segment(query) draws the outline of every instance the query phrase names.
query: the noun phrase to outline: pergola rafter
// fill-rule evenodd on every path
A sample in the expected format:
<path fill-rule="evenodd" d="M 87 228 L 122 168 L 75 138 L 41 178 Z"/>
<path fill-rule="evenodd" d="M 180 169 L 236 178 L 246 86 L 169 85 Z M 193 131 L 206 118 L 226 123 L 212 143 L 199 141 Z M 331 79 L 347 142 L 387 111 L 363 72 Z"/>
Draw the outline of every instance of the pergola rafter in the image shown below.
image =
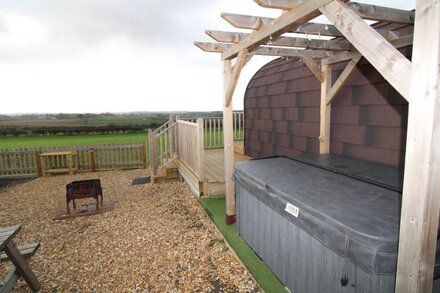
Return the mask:
<path fill-rule="evenodd" d="M 349 42 L 345 40 L 316 40 L 318 39 L 310 40 L 305 38 L 285 37 L 281 36 L 274 39 L 269 39 L 267 45 L 274 46 L 289 47 L 293 47 L 309 49 L 314 49 L 334 51 L 346 51 L 353 50 L 353 46 Z M 218 42 L 227 43 L 237 43 L 249 36 L 249 34 L 247 33 L 230 32 L 211 30 L 207 30 L 206 33 L 208 35 Z"/>
<path fill-rule="evenodd" d="M 355 12 L 362 18 L 368 20 L 372 20 L 381 22 L 385 22 L 407 24 L 414 24 L 415 12 L 386 7 L 353 2 L 348 2 L 347 6 Z M 263 7 L 270 8 L 288 10 L 296 6 L 303 1 L 291 0 L 253 0 L 258 4 Z"/>
<path fill-rule="evenodd" d="M 416 0 L 416 11 L 410 11 L 338 0 L 253 0 L 263 7 L 284 10 L 278 18 L 223 13 L 221 17 L 237 28 L 254 30 L 250 33 L 225 32 L 211 30 L 206 33 L 219 43 L 195 42 L 203 51 L 220 53 L 223 65 L 225 97 L 224 118 L 225 153 L 226 209 L 227 221 L 233 221 L 235 214 L 235 205 L 232 175 L 233 154 L 232 137 L 232 97 L 241 70 L 252 55 L 264 55 L 300 58 L 321 84 L 320 153 L 330 153 L 330 124 L 331 102 L 356 68 L 361 57 L 366 58 L 409 103 L 408 133 L 406 163 L 396 288 L 396 292 L 431 292 L 440 204 L 438 174 L 440 174 L 439 146 L 440 128 L 439 108 L 440 102 L 439 86 L 440 34 L 440 9 L 438 0 Z M 336 81 L 332 82 L 331 65 L 340 62 L 348 63 Z M 408 60 L 398 49 L 413 44 L 413 61 Z M 332 24 L 319 24 L 310 21 L 322 13 Z M 406 28 L 408 35 L 401 36 L 387 27 L 397 29 Z M 300 33 L 307 38 L 293 37 L 284 33 Z M 378 22 L 370 26 L 365 20 L 373 20 Z M 238 56 L 233 68 L 230 61 Z M 422 181 L 416 180 L 421 173 Z M 326 41 L 323 36 L 333 38 Z"/>
<path fill-rule="evenodd" d="M 228 13 L 222 13 L 221 16 L 223 19 L 233 26 L 237 28 L 244 29 L 256 30 L 260 28 L 264 25 L 271 24 L 274 18 L 247 15 Z M 286 32 L 293 33 L 309 35 L 317 35 L 333 37 L 341 37 L 343 36 L 335 26 L 328 24 L 317 23 L 309 22 L 305 22 L 298 28 L 291 30 Z"/>
<path fill-rule="evenodd" d="M 308 56 L 312 58 L 320 59 L 325 58 L 332 56 L 333 52 L 329 51 L 317 50 L 306 50 L 290 48 L 283 48 L 268 46 L 261 46 L 249 51 L 254 55 L 267 56 L 290 57 L 297 57 Z M 219 43 L 201 42 L 195 42 L 194 44 L 201 49 L 206 52 L 217 53 L 221 53 L 232 47 L 232 44 Z"/>

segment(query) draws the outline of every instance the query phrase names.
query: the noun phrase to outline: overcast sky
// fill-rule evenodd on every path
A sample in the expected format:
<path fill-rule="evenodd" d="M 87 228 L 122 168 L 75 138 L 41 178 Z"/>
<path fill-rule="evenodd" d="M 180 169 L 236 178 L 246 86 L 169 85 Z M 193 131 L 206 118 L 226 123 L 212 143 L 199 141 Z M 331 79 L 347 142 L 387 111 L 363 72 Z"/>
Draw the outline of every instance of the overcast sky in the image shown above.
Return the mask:
<path fill-rule="evenodd" d="M 0 76 L 1 100 L 0 113 L 47 112 L 51 113 L 149 111 L 222 110 L 222 90 L 220 54 L 205 53 L 193 45 L 193 41 L 212 41 L 204 33 L 204 29 L 236 30 L 220 18 L 220 12 L 228 12 L 275 17 L 281 13 L 277 10 L 262 9 L 253 0 L 133 0 L 129 1 L 95 0 L 1 0 L 0 5 Z M 234 100 L 234 109 L 242 109 L 244 91 L 248 81 L 261 66 L 272 59 L 268 57 L 254 57 L 244 69 Z M 362 2 L 406 9 L 414 9 L 414 0 L 372 0 Z"/>

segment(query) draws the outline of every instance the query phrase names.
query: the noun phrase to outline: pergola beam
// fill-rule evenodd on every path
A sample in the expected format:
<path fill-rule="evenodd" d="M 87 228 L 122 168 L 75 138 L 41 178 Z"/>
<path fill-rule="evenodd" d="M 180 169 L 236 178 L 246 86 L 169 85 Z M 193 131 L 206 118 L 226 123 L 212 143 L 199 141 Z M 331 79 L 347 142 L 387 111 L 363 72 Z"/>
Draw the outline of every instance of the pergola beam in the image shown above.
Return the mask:
<path fill-rule="evenodd" d="M 310 49 L 314 49 L 334 51 L 349 51 L 353 49 L 353 46 L 348 42 L 344 40 L 310 40 L 303 38 L 287 37 L 281 36 L 274 39 L 269 39 L 268 45 L 273 46 L 292 47 Z M 219 42 L 226 43 L 237 43 L 249 36 L 250 34 L 246 33 L 232 32 L 219 31 L 213 30 L 206 30 L 205 33 L 214 39 Z"/>
<path fill-rule="evenodd" d="M 296 6 L 283 14 L 273 21 L 272 21 L 270 25 L 265 25 L 251 34 L 245 39 L 241 41 L 222 53 L 222 59 L 225 60 L 233 58 L 241 51 L 244 49 L 251 50 L 261 44 L 266 42 L 271 37 L 277 37 L 285 32 L 298 27 L 303 23 L 308 21 L 319 15 L 320 15 L 319 8 L 333 0 L 315 0 L 313 1 L 306 1 Z"/>
<path fill-rule="evenodd" d="M 264 25 L 270 24 L 275 19 L 273 18 L 247 15 L 228 13 L 222 13 L 221 16 L 223 19 L 236 28 L 256 30 L 260 28 Z M 308 22 L 304 22 L 306 23 L 301 24 L 300 29 L 296 28 L 287 32 L 302 34 L 327 36 L 336 37 L 344 36 L 335 26 L 327 24 Z"/>
<path fill-rule="evenodd" d="M 315 60 L 309 56 L 304 55 L 300 57 L 302 61 L 309 69 L 314 75 L 318 80 L 321 84 L 322 83 L 324 82 L 324 78 L 323 73 L 321 69 Z"/>
<path fill-rule="evenodd" d="M 414 24 L 414 18 L 415 12 L 392 8 L 353 2 L 348 2 L 347 5 L 361 17 L 368 20 L 372 20 L 382 22 L 387 22 L 405 24 Z"/>
<path fill-rule="evenodd" d="M 296 5 L 304 1 L 298 0 L 254 0 L 254 2 L 255 2 L 262 7 L 269 8 L 280 9 L 287 10 L 292 8 Z"/>
<path fill-rule="evenodd" d="M 249 53 L 248 50 L 245 49 L 239 53 L 236 59 L 236 61 L 232 69 L 230 80 L 225 94 L 225 104 L 228 108 L 232 100 L 232 97 L 236 87 L 241 71 L 246 62 L 247 57 Z"/>
<path fill-rule="evenodd" d="M 324 59 L 321 62 L 324 64 L 333 64 L 347 61 L 353 59 L 353 58 L 362 57 L 362 54 L 355 50 L 356 51 L 348 52 L 344 52 L 337 54 L 334 55 Z M 396 48 L 400 48 L 409 46 L 413 44 L 413 36 L 412 34 L 410 35 L 404 36 L 390 41 L 390 44 L 394 46 Z"/>
<path fill-rule="evenodd" d="M 211 53 L 221 53 L 231 46 L 231 44 L 218 43 L 206 42 L 194 42 L 194 45 L 198 47 L 203 51 Z"/>
<path fill-rule="evenodd" d="M 269 56 L 288 57 L 298 57 L 307 56 L 315 59 L 319 59 L 326 58 L 332 55 L 334 53 L 330 51 L 314 50 L 306 50 L 289 48 L 285 48 L 265 46 L 261 46 L 249 52 L 253 55 Z M 194 42 L 195 45 L 201 49 L 206 52 L 217 53 L 221 53 L 228 49 L 233 45 L 229 44 L 219 43 L 201 42 Z"/>
<path fill-rule="evenodd" d="M 327 99 L 326 104 L 329 105 L 332 101 L 334 98 L 342 88 L 342 87 L 351 75 L 356 67 L 361 57 L 359 56 L 350 60 L 349 62 L 344 69 L 327 94 Z"/>
<path fill-rule="evenodd" d="M 385 78 L 405 99 L 409 100 L 409 87 L 411 76 L 411 62 L 370 26 L 343 2 L 339 0 L 335 0 L 320 8 L 320 10 L 344 35 L 356 48 Z"/>
<path fill-rule="evenodd" d="M 358 14 L 361 18 L 382 22 L 386 22 L 406 24 L 414 24 L 414 11 L 410 11 L 392 8 L 353 2 L 348 2 L 347 6 Z M 262 7 L 279 9 L 288 10 L 296 6 L 301 0 L 253 0 Z"/>

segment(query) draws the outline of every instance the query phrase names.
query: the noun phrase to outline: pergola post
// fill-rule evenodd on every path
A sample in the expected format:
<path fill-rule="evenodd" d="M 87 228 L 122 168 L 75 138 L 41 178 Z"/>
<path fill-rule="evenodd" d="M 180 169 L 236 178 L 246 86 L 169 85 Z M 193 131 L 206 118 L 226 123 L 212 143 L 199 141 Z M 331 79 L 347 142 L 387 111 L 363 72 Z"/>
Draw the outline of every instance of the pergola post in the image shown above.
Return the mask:
<path fill-rule="evenodd" d="M 414 39 L 412 61 L 407 138 L 401 220 L 396 285 L 396 292 L 432 292 L 434 264 L 435 260 L 440 203 L 440 77 L 440 2 L 436 0 L 416 0 L 416 7 Z"/>
<path fill-rule="evenodd" d="M 226 224 L 233 224 L 235 221 L 235 207 L 234 186 L 234 182 L 232 178 L 233 174 L 234 155 L 233 142 L 233 117 L 232 100 L 227 105 L 227 97 L 226 97 L 229 85 L 231 81 L 232 70 L 231 61 L 229 60 L 223 60 L 223 75 L 224 91 L 225 95 L 224 99 L 223 118 L 224 149 L 225 185 L 226 209 Z"/>
<path fill-rule="evenodd" d="M 223 60 L 223 72 L 224 94 L 223 126 L 224 144 L 225 183 L 226 211 L 226 221 L 227 225 L 235 223 L 235 193 L 233 175 L 234 153 L 233 126 L 233 116 L 232 99 L 241 71 L 247 60 L 248 54 L 248 50 L 245 49 L 240 51 L 236 59 L 236 61 L 233 67 L 230 60 Z"/>
<path fill-rule="evenodd" d="M 331 108 L 331 104 L 327 102 L 327 96 L 331 88 L 331 79 L 332 81 L 331 72 L 331 65 L 323 64 L 321 69 L 322 73 L 321 90 L 320 117 L 320 135 L 319 140 L 320 146 L 319 150 L 320 154 L 328 154 L 330 151 L 330 134 Z"/>

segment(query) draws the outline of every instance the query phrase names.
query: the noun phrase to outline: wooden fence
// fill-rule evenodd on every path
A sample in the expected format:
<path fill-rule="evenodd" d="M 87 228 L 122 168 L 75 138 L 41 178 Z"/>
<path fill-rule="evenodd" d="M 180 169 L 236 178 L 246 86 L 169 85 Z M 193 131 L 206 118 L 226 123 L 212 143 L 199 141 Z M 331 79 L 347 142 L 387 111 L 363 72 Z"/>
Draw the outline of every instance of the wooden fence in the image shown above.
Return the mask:
<path fill-rule="evenodd" d="M 149 138 L 145 143 L 135 144 L 55 147 L 27 149 L 0 149 L 0 178 L 12 178 L 41 176 L 47 169 L 55 170 L 65 168 L 67 163 L 63 156 L 50 158 L 44 171 L 40 160 L 40 154 L 46 152 L 75 151 L 77 171 L 82 172 L 97 171 L 117 169 L 129 169 L 153 167 L 153 172 L 158 170 L 176 157 L 178 157 L 199 176 L 203 176 L 203 156 L 199 154 L 204 151 L 200 144 L 200 138 L 205 149 L 223 147 L 223 117 L 208 117 L 206 118 L 185 118 L 176 120 L 171 119 L 157 129 L 151 132 Z M 244 140 L 244 111 L 235 111 L 233 115 L 234 140 Z"/>
<path fill-rule="evenodd" d="M 40 154 L 46 152 L 74 151 L 77 153 L 76 160 L 77 160 L 78 172 L 100 171 L 118 169 L 125 169 L 148 168 L 151 161 L 150 154 L 146 151 L 150 148 L 148 140 L 146 143 L 134 144 L 108 145 L 82 146 L 53 147 L 47 148 L 21 149 L 0 149 L 0 178 L 38 177 L 43 174 L 42 166 L 40 160 Z M 54 159 L 49 161 L 50 163 L 46 168 L 56 169 L 65 167 L 66 162 L 62 159 Z"/>

